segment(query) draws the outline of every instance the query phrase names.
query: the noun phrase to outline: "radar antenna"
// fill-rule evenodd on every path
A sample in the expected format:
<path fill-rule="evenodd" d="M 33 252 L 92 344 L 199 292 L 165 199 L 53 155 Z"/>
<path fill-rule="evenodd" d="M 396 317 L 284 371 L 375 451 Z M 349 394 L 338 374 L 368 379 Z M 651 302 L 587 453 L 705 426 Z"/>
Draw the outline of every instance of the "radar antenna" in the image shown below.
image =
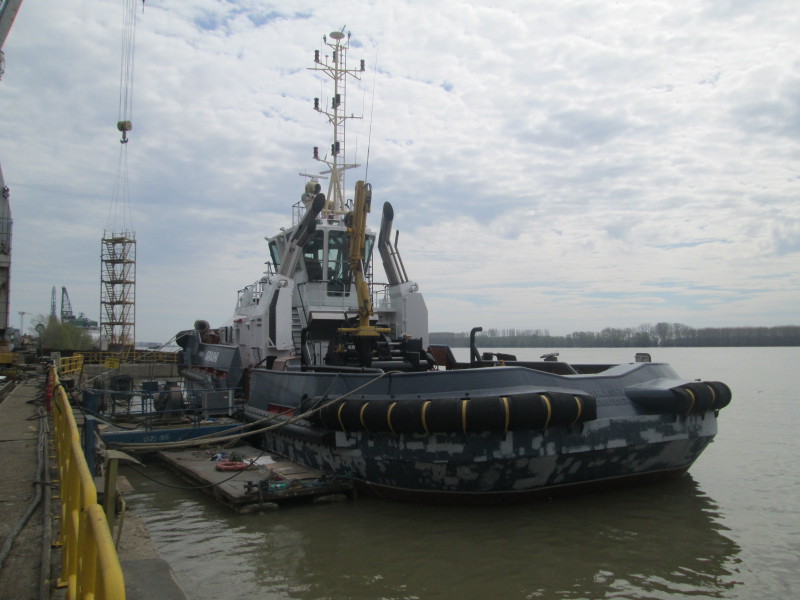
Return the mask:
<path fill-rule="evenodd" d="M 334 82 L 334 92 L 330 101 L 322 105 L 319 98 L 314 98 L 314 109 L 327 116 L 329 121 L 333 126 L 333 136 L 330 153 L 320 158 L 319 147 L 314 147 L 313 158 L 326 164 L 329 168 L 320 173 L 330 176 L 326 205 L 322 214 L 343 214 L 347 212 L 344 197 L 345 182 L 344 171 L 361 166 L 355 163 L 348 163 L 345 142 L 346 124 L 348 120 L 362 118 L 346 112 L 346 85 L 348 76 L 360 80 L 366 64 L 362 58 L 358 69 L 347 68 L 347 53 L 349 49 L 350 33 L 346 34 L 342 31 L 335 31 L 323 37 L 323 42 L 331 51 L 330 55 L 320 56 L 320 50 L 315 50 L 314 65 L 308 69 L 322 72 Z"/>

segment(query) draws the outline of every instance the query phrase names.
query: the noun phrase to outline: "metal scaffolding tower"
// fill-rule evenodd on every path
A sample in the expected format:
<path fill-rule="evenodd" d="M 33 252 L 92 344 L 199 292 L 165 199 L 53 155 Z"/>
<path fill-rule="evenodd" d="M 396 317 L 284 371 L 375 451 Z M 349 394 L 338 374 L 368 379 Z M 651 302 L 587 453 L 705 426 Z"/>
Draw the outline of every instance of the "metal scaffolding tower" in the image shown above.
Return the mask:
<path fill-rule="evenodd" d="M 101 347 L 110 351 L 121 351 L 125 349 L 132 349 L 135 343 L 135 291 L 136 269 L 136 246 L 135 233 L 130 230 L 117 233 L 105 233 L 101 243 Z"/>

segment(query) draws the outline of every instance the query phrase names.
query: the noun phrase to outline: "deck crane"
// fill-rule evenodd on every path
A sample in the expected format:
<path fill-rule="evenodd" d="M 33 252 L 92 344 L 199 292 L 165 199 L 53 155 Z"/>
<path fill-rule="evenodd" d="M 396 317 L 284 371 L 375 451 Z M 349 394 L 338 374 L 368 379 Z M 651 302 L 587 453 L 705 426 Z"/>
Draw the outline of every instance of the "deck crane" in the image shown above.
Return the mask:
<path fill-rule="evenodd" d="M 0 170 L 0 352 L 8 348 L 7 332 L 9 325 L 10 284 L 11 248 L 12 223 L 10 205 L 10 189 L 5 185 L 1 167 Z M 23 0 L 0 0 L 0 80 L 4 72 L 5 63 L 2 49 L 21 4 Z"/>
<path fill-rule="evenodd" d="M 356 327 L 343 327 L 338 329 L 338 333 L 348 335 L 355 344 L 360 366 L 368 368 L 371 364 L 371 359 L 375 344 L 383 335 L 392 331 L 387 327 L 379 327 L 371 323 L 371 318 L 374 314 L 369 287 L 366 278 L 365 268 L 366 246 L 366 228 L 367 216 L 371 208 L 371 199 L 372 193 L 371 186 L 363 181 L 357 181 L 356 186 L 354 210 L 346 215 L 345 222 L 348 228 L 349 242 L 349 262 L 358 300 L 358 318 Z"/>

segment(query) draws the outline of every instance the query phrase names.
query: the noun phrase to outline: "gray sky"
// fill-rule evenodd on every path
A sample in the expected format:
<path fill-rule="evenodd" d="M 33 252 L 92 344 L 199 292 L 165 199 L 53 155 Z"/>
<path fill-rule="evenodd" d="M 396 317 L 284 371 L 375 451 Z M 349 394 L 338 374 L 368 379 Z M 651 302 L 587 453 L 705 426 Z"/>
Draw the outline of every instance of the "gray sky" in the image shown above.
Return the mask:
<path fill-rule="evenodd" d="M 373 187 L 372 229 L 378 227 L 383 200 L 393 202 L 404 262 L 428 301 L 431 331 L 462 331 L 474 326 L 549 329 L 552 334 L 670 321 L 695 327 L 800 324 L 800 10 L 791 0 L 718 0 L 453 2 L 148 0 L 137 19 L 132 137 L 127 149 L 132 225 L 138 240 L 137 340 L 163 342 L 201 317 L 216 326 L 231 316 L 238 289 L 260 277 L 267 254 L 264 238 L 288 223 L 304 182 L 297 172 L 317 170 L 311 147 L 327 148 L 331 136 L 325 119 L 312 110 L 314 96 L 329 97 L 318 75 L 307 70 L 323 34 L 346 27 L 352 34 L 349 62 L 367 61 L 365 77 L 349 88 L 349 111 L 365 117 L 348 128 L 349 157 L 364 163 L 369 145 L 369 180 Z M 100 241 L 112 210 L 120 151 L 118 121 L 122 13 L 121 0 L 25 1 L 5 46 L 6 73 L 0 85 L 0 158 L 14 214 L 11 325 L 19 327 L 19 313 L 48 314 L 52 286 L 67 286 L 74 311 L 99 319 Z M 348 176 L 348 188 L 365 175 L 362 169 Z"/>

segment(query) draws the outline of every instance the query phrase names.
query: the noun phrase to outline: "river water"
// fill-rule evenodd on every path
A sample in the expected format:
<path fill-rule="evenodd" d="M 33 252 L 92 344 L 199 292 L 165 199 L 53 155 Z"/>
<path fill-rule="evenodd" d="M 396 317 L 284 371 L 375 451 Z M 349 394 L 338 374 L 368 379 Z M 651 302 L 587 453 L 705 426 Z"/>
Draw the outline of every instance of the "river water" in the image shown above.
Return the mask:
<path fill-rule="evenodd" d="M 137 491 L 125 495 L 129 508 L 144 519 L 159 550 L 192 600 L 243 598 L 284 599 L 649 599 L 707 598 L 768 600 L 800 597 L 800 441 L 800 348 L 650 348 L 654 361 L 669 362 L 682 377 L 725 381 L 733 390 L 733 403 L 721 411 L 718 436 L 685 476 L 671 481 L 520 506 L 497 508 L 426 507 L 366 499 L 326 505 L 302 505 L 259 514 L 236 515 L 200 491 L 171 489 L 150 481 L 127 469 L 125 473 Z M 570 362 L 631 362 L 636 349 L 561 349 L 561 359 Z M 153 462 L 147 472 L 164 482 L 186 485 Z M 520 359 L 535 359 L 549 349 L 513 349 Z M 457 348 L 457 357 L 466 361 L 469 351 Z"/>

